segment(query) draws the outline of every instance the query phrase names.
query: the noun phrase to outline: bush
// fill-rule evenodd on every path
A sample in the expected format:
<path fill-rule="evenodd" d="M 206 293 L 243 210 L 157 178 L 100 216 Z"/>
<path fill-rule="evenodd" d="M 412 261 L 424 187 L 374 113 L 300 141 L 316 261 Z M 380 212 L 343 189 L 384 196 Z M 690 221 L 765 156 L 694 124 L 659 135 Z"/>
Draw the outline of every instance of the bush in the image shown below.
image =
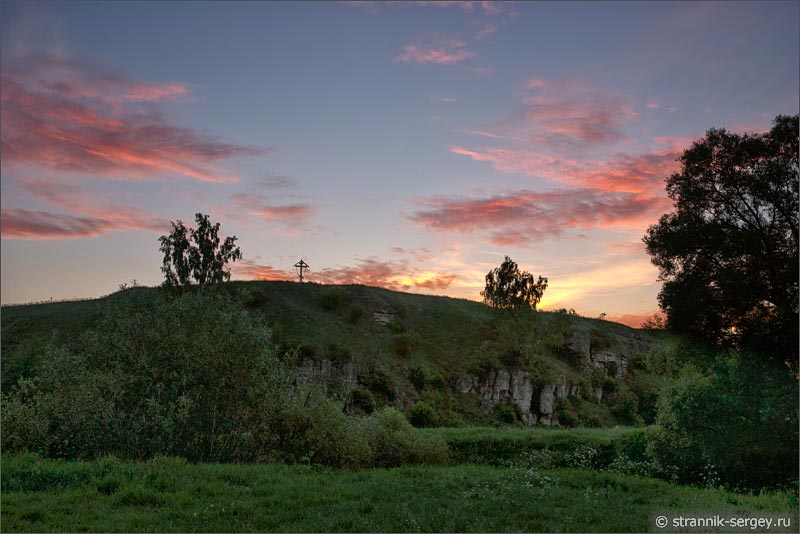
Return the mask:
<path fill-rule="evenodd" d="M 719 354 L 705 370 L 691 364 L 685 366 L 679 377 L 668 384 L 659 402 L 658 422 L 661 428 L 651 436 L 649 450 L 662 469 L 674 471 L 678 479 L 685 482 L 703 482 L 703 473 L 718 472 L 719 481 L 729 486 L 752 489 L 795 484 L 798 468 L 798 392 L 796 380 L 786 368 L 769 362 L 757 355 L 733 352 Z"/>
<path fill-rule="evenodd" d="M 371 391 L 363 387 L 355 387 L 350 393 L 347 404 L 347 410 L 350 412 L 360 412 L 368 415 L 374 412 L 376 408 L 376 401 Z"/>
<path fill-rule="evenodd" d="M 256 457 L 259 446 L 254 434 L 262 426 L 263 400 L 287 388 L 286 371 L 271 351 L 269 328 L 254 322 L 241 306 L 222 294 L 207 290 L 204 294 L 186 293 L 174 299 L 161 295 L 147 302 L 128 298 L 106 313 L 94 329 L 87 331 L 74 351 L 54 342 L 49 348 L 41 374 L 2 399 L 3 448 L 10 451 L 25 449 L 54 457 L 85 458 L 115 453 L 124 457 L 143 458 L 159 454 L 181 455 L 192 460 L 243 460 Z"/>
<path fill-rule="evenodd" d="M 339 364 L 350 362 L 352 359 L 352 354 L 349 349 L 346 348 L 334 343 L 329 343 L 326 348 L 326 355 L 328 359 L 332 362 Z"/>
<path fill-rule="evenodd" d="M 373 455 L 373 464 L 378 467 L 392 467 L 409 464 L 442 465 L 446 464 L 448 460 L 448 448 L 446 443 L 441 437 L 424 434 L 412 426 L 399 411 L 390 407 L 375 412 L 365 423 L 369 442 Z"/>
<path fill-rule="evenodd" d="M 394 400 L 395 396 L 395 391 L 394 384 L 391 377 L 386 373 L 382 371 L 375 371 L 367 375 L 358 376 L 360 383 L 369 389 L 373 393 L 385 401 L 390 402 Z"/>
<path fill-rule="evenodd" d="M 493 411 L 493 416 L 498 422 L 509 425 L 514 425 L 519 423 L 522 419 L 521 409 L 517 403 L 509 401 L 505 401 L 496 405 Z"/>
<path fill-rule="evenodd" d="M 643 424 L 643 418 L 638 414 L 639 400 L 636 394 L 627 386 L 625 382 L 620 382 L 617 387 L 616 391 L 604 398 L 609 408 L 611 414 L 618 423 L 631 426 L 639 425 Z"/>
<path fill-rule="evenodd" d="M 410 356 L 414 350 L 419 344 L 420 339 L 418 334 L 414 332 L 403 332 L 393 336 L 390 342 L 390 350 L 396 355 L 401 358 L 406 358 Z"/>
<path fill-rule="evenodd" d="M 349 318 L 349 322 L 354 325 L 358 323 L 366 314 L 366 308 L 360 304 L 356 303 L 351 306 L 350 311 Z"/>
<path fill-rule="evenodd" d="M 429 404 L 423 401 L 417 401 L 409 411 L 409 422 L 416 427 L 435 427 L 440 425 L 440 418 L 438 414 Z"/>
<path fill-rule="evenodd" d="M 364 428 L 344 414 L 340 405 L 327 397 L 322 390 L 313 385 L 308 384 L 283 399 L 277 399 L 267 411 L 267 423 L 263 437 L 271 454 L 288 463 L 303 463 L 345 468 L 354 468 L 368 465 L 372 455 Z"/>
<path fill-rule="evenodd" d="M 567 427 L 575 427 L 579 426 L 592 427 L 608 427 L 613 426 L 613 421 L 606 406 L 575 397 L 569 397 L 559 402 L 557 409 L 557 414 L 559 423 Z"/>
<path fill-rule="evenodd" d="M 327 311 L 334 311 L 343 308 L 350 303 L 352 298 L 349 292 L 344 287 L 338 286 L 333 286 L 326 289 L 320 298 L 320 306 Z"/>

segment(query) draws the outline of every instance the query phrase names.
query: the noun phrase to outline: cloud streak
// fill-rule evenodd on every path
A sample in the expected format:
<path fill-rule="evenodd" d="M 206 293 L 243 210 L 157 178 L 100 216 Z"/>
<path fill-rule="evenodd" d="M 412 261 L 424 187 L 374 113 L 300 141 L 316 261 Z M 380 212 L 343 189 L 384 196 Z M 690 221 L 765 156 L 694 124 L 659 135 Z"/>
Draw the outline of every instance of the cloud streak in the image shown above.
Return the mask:
<path fill-rule="evenodd" d="M 486 233 L 492 243 L 499 246 L 524 245 L 534 240 L 563 236 L 570 230 L 584 230 L 606 228 L 643 228 L 662 212 L 664 206 L 658 199 L 646 194 L 608 191 L 596 189 L 567 189 L 555 191 L 539 192 L 523 189 L 502 194 L 476 198 L 452 197 L 433 197 L 417 201 L 424 207 L 409 216 L 410 220 L 433 231 L 448 233 L 466 233 L 481 232 Z"/>
<path fill-rule="evenodd" d="M 22 187 L 35 198 L 68 213 L 54 213 L 46 211 L 17 208 L 4 208 L 2 215 L 2 238 L 10 239 L 44 240 L 74 238 L 90 238 L 105 235 L 110 232 L 137 230 L 158 233 L 169 231 L 169 223 L 167 219 L 155 216 L 142 209 L 127 204 L 111 203 L 90 193 L 78 186 L 41 180 L 21 180 Z"/>
<path fill-rule="evenodd" d="M 429 64 L 452 65 L 471 58 L 478 57 L 476 53 L 466 48 L 466 42 L 455 38 L 448 38 L 436 37 L 426 41 L 422 41 L 404 46 L 403 52 L 394 58 L 394 62 L 400 62 L 424 64 Z"/>
<path fill-rule="evenodd" d="M 309 204 L 300 203 L 285 205 L 272 205 L 267 203 L 260 195 L 244 194 L 238 194 L 231 197 L 231 201 L 234 207 L 251 215 L 269 221 L 277 221 L 289 223 L 299 223 L 304 222 L 312 216 L 315 212 L 315 208 Z"/>
<path fill-rule="evenodd" d="M 552 143 L 588 144 L 613 142 L 626 139 L 623 131 L 626 122 L 638 116 L 618 95 L 608 93 L 587 85 L 575 82 L 563 83 L 554 83 L 540 79 L 529 79 L 525 85 L 526 89 L 531 90 L 535 93 L 523 99 L 524 106 L 523 115 L 535 129 L 536 133 L 542 140 Z"/>
<path fill-rule="evenodd" d="M 178 83 L 150 84 L 130 80 L 101 66 L 43 55 L 15 58 L 3 71 L 2 89 L 2 149 L 5 164 L 31 165 L 63 172 L 82 173 L 113 180 L 153 180 L 172 175 L 208 182 L 237 181 L 236 177 L 217 166 L 217 162 L 229 158 L 262 154 L 268 150 L 220 142 L 207 134 L 168 122 L 158 104 L 181 98 L 188 93 L 187 85 Z"/>

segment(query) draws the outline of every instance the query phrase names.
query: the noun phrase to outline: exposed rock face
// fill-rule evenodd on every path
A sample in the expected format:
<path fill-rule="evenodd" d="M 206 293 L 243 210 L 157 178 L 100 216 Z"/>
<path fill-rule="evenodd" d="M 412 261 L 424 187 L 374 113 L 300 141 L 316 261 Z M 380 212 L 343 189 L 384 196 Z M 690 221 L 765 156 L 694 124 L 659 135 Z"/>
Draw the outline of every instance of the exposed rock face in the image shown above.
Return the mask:
<path fill-rule="evenodd" d="M 515 403 L 519 408 L 524 422 L 529 426 L 537 424 L 549 425 L 558 423 L 558 407 L 560 402 L 570 396 L 593 395 L 601 401 L 603 393 L 602 388 L 595 388 L 591 391 L 581 391 L 581 387 L 570 382 L 568 375 L 560 374 L 553 383 L 536 384 L 526 371 L 520 370 L 497 369 L 479 377 L 468 374 L 461 375 L 455 382 L 455 389 L 462 394 L 473 394 L 479 396 L 481 409 L 487 413 L 503 402 Z M 634 339 L 624 340 L 612 348 L 593 351 L 590 332 L 573 331 L 565 338 L 565 347 L 571 353 L 570 359 L 578 372 L 585 376 L 590 376 L 598 369 L 603 367 L 612 372 L 617 379 L 624 379 L 628 373 L 629 354 L 647 350 L 647 341 Z M 356 385 L 359 374 L 367 371 L 351 363 L 333 363 L 329 360 L 317 360 L 305 359 L 301 365 L 300 376 L 308 380 L 317 377 L 336 378 L 349 385 Z M 400 408 L 406 408 L 414 403 L 418 394 L 409 386 L 409 390 L 399 391 L 394 403 Z M 391 320 L 391 313 L 385 312 L 374 317 L 380 322 Z"/>

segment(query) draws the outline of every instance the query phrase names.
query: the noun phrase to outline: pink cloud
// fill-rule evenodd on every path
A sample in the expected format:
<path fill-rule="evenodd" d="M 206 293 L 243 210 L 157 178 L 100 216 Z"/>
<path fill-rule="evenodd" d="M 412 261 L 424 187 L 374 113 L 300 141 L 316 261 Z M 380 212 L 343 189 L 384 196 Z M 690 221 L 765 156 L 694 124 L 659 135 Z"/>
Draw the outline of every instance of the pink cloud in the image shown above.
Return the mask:
<path fill-rule="evenodd" d="M 25 190 L 39 200 L 70 213 L 66 214 L 16 208 L 3 208 L 2 238 L 11 239 L 52 239 L 98 237 L 112 231 L 122 231 L 137 230 L 159 233 L 168 231 L 170 223 L 167 219 L 155 216 L 137 207 L 125 204 L 112 203 L 77 186 L 41 180 L 22 180 L 21 184 Z"/>
<path fill-rule="evenodd" d="M 58 214 L 35 210 L 16 208 L 4 208 L 0 216 L 2 220 L 2 239 L 42 240 L 96 237 L 117 229 L 114 225 L 100 218 Z"/>
<path fill-rule="evenodd" d="M 243 259 L 231 266 L 234 274 L 250 279 L 261 280 L 274 281 L 297 280 L 297 275 L 289 271 L 275 268 L 270 265 L 262 265 L 258 264 L 252 260 L 247 259 Z"/>
<path fill-rule="evenodd" d="M 156 105 L 160 102 L 188 94 L 186 86 L 178 83 L 150 84 L 132 81 L 93 65 L 44 56 L 16 59 L 12 65 L 3 69 L 2 91 L 2 146 L 4 163 L 28 165 L 75 173 L 80 172 L 107 179 L 132 180 L 151 180 L 167 175 L 177 175 L 207 182 L 235 181 L 236 177 L 216 166 L 217 161 L 234 157 L 261 154 L 266 151 L 220 142 L 203 133 L 169 123 Z"/>
<path fill-rule="evenodd" d="M 608 191 L 593 189 L 570 189 L 557 191 L 539 192 L 528 190 L 518 190 L 503 194 L 477 198 L 451 197 L 430 197 L 418 201 L 424 208 L 412 214 L 410 220 L 436 232 L 485 233 L 495 245 L 523 245 L 531 240 L 564 235 L 567 230 L 584 230 L 602 228 L 623 228 L 640 229 L 645 227 L 662 213 L 665 207 L 664 201 L 649 194 Z"/>
<path fill-rule="evenodd" d="M 477 57 L 477 54 L 467 49 L 465 42 L 455 38 L 444 38 L 439 37 L 431 39 L 426 43 L 421 42 L 414 44 L 409 44 L 404 47 L 404 52 L 394 58 L 394 62 L 410 62 L 424 64 L 435 64 L 452 65 L 467 59 Z"/>
<path fill-rule="evenodd" d="M 618 154 L 605 161 L 582 162 L 555 155 L 528 150 L 520 150 L 497 148 L 488 148 L 478 151 L 456 146 L 449 148 L 452 153 L 468 156 L 474 160 L 487 162 L 500 172 L 521 174 L 533 177 L 542 178 L 567 185 L 612 191 L 643 192 L 655 194 L 663 189 L 663 180 L 679 167 L 677 160 L 681 153 L 679 139 L 663 141 L 670 146 L 663 150 L 637 155 Z"/>
<path fill-rule="evenodd" d="M 234 206 L 239 210 L 244 211 L 251 215 L 270 221 L 278 221 L 290 223 L 296 223 L 304 221 L 311 217 L 315 213 L 315 208 L 308 204 L 301 203 L 286 205 L 273 205 L 267 204 L 261 196 L 248 194 L 238 194 L 232 196 L 231 200 Z"/>
<path fill-rule="evenodd" d="M 625 139 L 623 131 L 625 124 L 638 115 L 624 102 L 621 97 L 578 82 L 554 83 L 535 78 L 525 82 L 524 87 L 529 90 L 533 90 L 534 94 L 523 99 L 524 106 L 523 115 L 541 138 L 550 143 L 567 143 L 578 144 L 615 142 Z"/>
<path fill-rule="evenodd" d="M 476 39 L 483 39 L 492 35 L 498 31 L 496 27 L 491 25 L 487 25 L 481 30 L 476 33 L 475 36 Z"/>

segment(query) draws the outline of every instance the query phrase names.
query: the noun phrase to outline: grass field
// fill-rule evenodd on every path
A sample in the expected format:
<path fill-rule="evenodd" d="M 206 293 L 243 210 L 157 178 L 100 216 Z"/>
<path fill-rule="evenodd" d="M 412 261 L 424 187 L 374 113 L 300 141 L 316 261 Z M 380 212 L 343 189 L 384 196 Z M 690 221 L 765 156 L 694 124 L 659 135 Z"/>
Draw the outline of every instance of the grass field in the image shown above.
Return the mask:
<path fill-rule="evenodd" d="M 663 481 L 582 469 L 531 470 L 472 465 L 344 471 L 282 465 L 188 464 L 179 459 L 159 458 L 146 462 L 126 462 L 110 458 L 93 461 L 53 461 L 30 455 L 2 458 L 2 523 L 4 532 L 18 531 L 237 532 L 262 531 L 305 532 L 317 531 L 380 532 L 527 531 L 650 532 L 654 515 L 694 511 L 744 516 L 783 515 L 797 522 L 797 495 L 788 493 L 740 495 L 720 490 L 671 485 Z"/>

